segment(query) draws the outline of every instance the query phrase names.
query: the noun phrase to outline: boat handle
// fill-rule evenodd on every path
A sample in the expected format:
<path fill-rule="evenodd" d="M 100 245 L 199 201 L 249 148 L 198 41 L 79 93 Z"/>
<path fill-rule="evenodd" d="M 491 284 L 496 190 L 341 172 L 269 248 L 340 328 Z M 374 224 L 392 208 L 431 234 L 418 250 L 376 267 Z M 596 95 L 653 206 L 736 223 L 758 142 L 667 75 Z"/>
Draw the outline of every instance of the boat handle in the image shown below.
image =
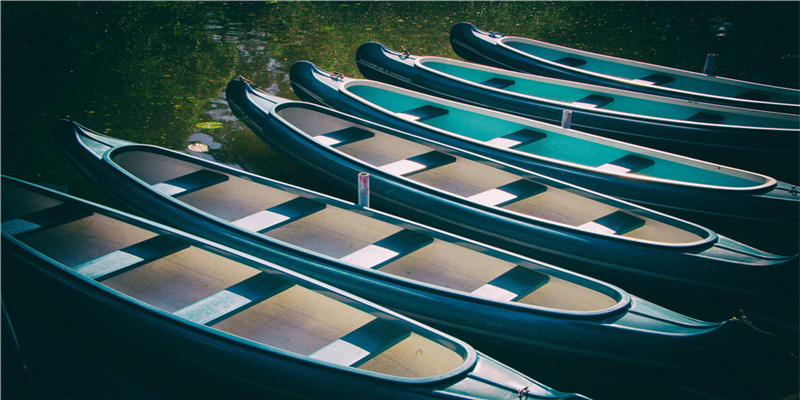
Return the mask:
<path fill-rule="evenodd" d="M 410 55 L 410 54 L 406 48 L 402 45 L 400 47 L 403 52 L 399 57 L 401 60 L 404 60 L 411 56 Z"/>
<path fill-rule="evenodd" d="M 359 172 L 358 177 L 358 205 L 362 207 L 369 208 L 370 192 L 370 179 L 369 173 L 365 172 Z"/>

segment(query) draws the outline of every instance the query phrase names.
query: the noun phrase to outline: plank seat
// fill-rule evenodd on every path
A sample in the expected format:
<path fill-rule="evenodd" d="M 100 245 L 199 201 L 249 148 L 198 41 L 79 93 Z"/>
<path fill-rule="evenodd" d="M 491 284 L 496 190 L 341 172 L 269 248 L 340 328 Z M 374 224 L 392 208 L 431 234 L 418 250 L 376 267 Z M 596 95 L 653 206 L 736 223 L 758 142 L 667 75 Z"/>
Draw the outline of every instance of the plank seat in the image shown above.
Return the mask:
<path fill-rule="evenodd" d="M 448 114 L 448 110 L 438 107 L 430 105 L 427 105 L 419 107 L 413 109 L 398 113 L 398 116 L 405 119 L 415 121 L 423 121 Z"/>
<path fill-rule="evenodd" d="M 580 59 L 572 57 L 565 57 L 554 62 L 559 63 L 571 67 L 575 67 L 583 65 L 587 63 L 587 61 L 583 59 Z"/>
<path fill-rule="evenodd" d="M 262 233 L 266 231 L 310 215 L 324 209 L 327 206 L 323 203 L 302 197 L 298 197 L 293 199 L 234 221 L 231 223 L 245 229 Z"/>
<path fill-rule="evenodd" d="M 516 266 L 471 293 L 477 296 L 498 301 L 516 301 L 526 296 L 545 284 L 549 281 L 549 277 L 546 275 L 521 266 Z"/>
<path fill-rule="evenodd" d="M 510 149 L 516 148 L 525 145 L 541 140 L 545 139 L 547 135 L 543 132 L 531 130 L 531 129 L 524 128 L 517 131 L 487 141 L 486 144 L 490 145 L 494 147 Z"/>
<path fill-rule="evenodd" d="M 692 116 L 686 119 L 689 121 L 705 123 L 721 123 L 724 119 L 723 115 L 714 114 L 701 111 Z"/>
<path fill-rule="evenodd" d="M 663 85 L 674 81 L 674 78 L 669 76 L 663 75 L 655 73 L 642 78 L 634 79 L 632 82 L 640 84 L 655 85 Z"/>
<path fill-rule="evenodd" d="M 596 168 L 602 171 L 620 173 L 624 173 L 637 172 L 643 169 L 654 165 L 654 160 L 631 154 L 628 154 L 618 159 L 600 166 Z"/>
<path fill-rule="evenodd" d="M 340 260 L 346 262 L 350 263 L 362 268 L 371 268 L 376 269 L 384 265 L 394 259 L 404 256 L 433 242 L 433 238 L 413 231 L 405 229 L 378 241 L 341 258 Z"/>
<path fill-rule="evenodd" d="M 375 319 L 339 339 L 313 352 L 310 357 L 320 360 L 340 365 L 356 367 L 366 362 L 410 336 L 410 331 L 383 319 Z"/>
<path fill-rule="evenodd" d="M 588 108 L 598 108 L 603 107 L 613 102 L 613 98 L 611 97 L 594 94 L 592 94 L 570 104 L 576 106 Z"/>
<path fill-rule="evenodd" d="M 10 235 L 15 236 L 51 228 L 91 216 L 94 212 L 89 208 L 76 203 L 65 203 L 55 206 L 34 212 L 21 217 L 15 218 L 2 222 L 2 231 Z"/>
<path fill-rule="evenodd" d="M 515 84 L 515 81 L 507 79 L 498 78 L 494 77 L 496 78 L 492 78 L 480 83 L 483 85 L 499 89 L 504 89 L 511 86 Z"/>
<path fill-rule="evenodd" d="M 88 278 L 98 280 L 109 278 L 139 266 L 161 258 L 187 248 L 189 245 L 184 242 L 168 236 L 157 236 L 151 238 L 78 265 L 73 267 L 74 270 Z"/>
<path fill-rule="evenodd" d="M 293 283 L 276 276 L 262 272 L 212 295 L 174 312 L 173 315 L 204 325 L 212 325 L 281 292 L 291 287 Z"/>
<path fill-rule="evenodd" d="M 228 180 L 228 176 L 224 174 L 218 173 L 207 169 L 203 169 L 185 175 L 152 185 L 152 188 L 163 194 L 174 197 L 187 194 L 196 191 L 224 182 Z"/>
<path fill-rule="evenodd" d="M 582 225 L 577 228 L 596 233 L 605 234 L 616 234 L 621 235 L 634 230 L 644 225 L 645 221 L 640 218 L 627 213 L 623 211 L 617 211 Z"/>
<path fill-rule="evenodd" d="M 409 158 L 393 162 L 380 167 L 378 169 L 390 174 L 404 176 L 443 166 L 454 162 L 456 158 L 447 154 L 436 151 L 426 153 Z"/>
<path fill-rule="evenodd" d="M 358 127 L 353 126 L 320 135 L 314 136 L 315 141 L 328 146 L 335 147 L 344 145 L 373 137 L 374 133 Z"/>
<path fill-rule="evenodd" d="M 547 186 L 523 179 L 521 179 L 477 194 L 469 197 L 466 199 L 488 206 L 501 206 L 533 196 L 546 191 Z"/>
<path fill-rule="evenodd" d="M 749 100 L 762 101 L 769 101 L 771 96 L 767 93 L 758 91 L 748 91 L 735 96 L 737 98 Z"/>

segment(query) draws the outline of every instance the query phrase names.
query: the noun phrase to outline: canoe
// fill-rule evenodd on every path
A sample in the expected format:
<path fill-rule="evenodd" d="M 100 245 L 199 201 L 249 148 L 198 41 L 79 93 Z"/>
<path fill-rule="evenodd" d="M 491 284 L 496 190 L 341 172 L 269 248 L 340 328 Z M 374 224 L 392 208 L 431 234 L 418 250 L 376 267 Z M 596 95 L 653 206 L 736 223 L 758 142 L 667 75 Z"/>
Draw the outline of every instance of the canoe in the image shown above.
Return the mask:
<path fill-rule="evenodd" d="M 69 327 L 89 335 L 118 338 L 120 346 L 142 346 L 157 363 L 177 359 L 182 372 L 191 367 L 206 371 L 200 391 L 205 398 L 216 381 L 225 381 L 232 392 L 253 397 L 285 396 L 319 398 L 462 398 L 466 396 L 517 399 L 517 391 L 527 387 L 530 393 L 550 399 L 581 399 L 585 397 L 550 389 L 481 354 L 463 342 L 342 291 L 304 277 L 288 269 L 137 217 L 11 178 L 2 177 L 2 226 L 4 297 L 14 311 L 26 306 L 39 313 L 69 320 Z"/>
<path fill-rule="evenodd" d="M 290 69 L 291 82 L 310 82 L 295 92 L 303 100 L 321 103 L 346 113 L 533 171 L 697 222 L 712 226 L 717 222 L 741 232 L 762 232 L 797 247 L 800 200 L 796 186 L 766 176 L 629 144 L 504 113 L 424 94 L 375 81 L 343 77 L 336 79 L 307 62 L 298 62 Z"/>
<path fill-rule="evenodd" d="M 445 58 L 416 56 L 391 50 L 378 43 L 363 43 L 356 52 L 356 60 L 360 71 L 367 78 L 427 93 L 560 125 L 565 110 L 571 111 L 571 127 L 581 131 L 725 165 L 761 173 L 792 183 L 797 183 L 800 169 L 800 116 L 706 104 L 532 75 Z"/>
<path fill-rule="evenodd" d="M 58 122 L 56 140 L 74 163 L 113 198 L 145 214 L 275 263 L 290 259 L 296 271 L 318 279 L 463 337 L 478 348 L 495 350 L 507 357 L 522 371 L 536 371 L 537 375 L 570 370 L 565 384 L 578 385 L 585 380 L 573 371 L 604 376 L 602 367 L 613 365 L 614 373 L 607 378 L 624 384 L 623 392 L 631 389 L 627 378 L 634 375 L 648 381 L 654 377 L 674 376 L 687 383 L 707 384 L 728 379 L 753 365 L 762 365 L 765 354 L 778 358 L 771 339 L 742 323 L 740 318 L 721 323 L 700 322 L 634 297 L 614 286 L 385 214 L 381 212 L 163 148 L 135 144 L 105 137 L 67 120 Z M 740 354 L 731 360 L 727 345 L 741 340 L 758 348 L 739 369 Z M 227 94 L 237 96 L 236 83 L 230 84 Z"/>
<path fill-rule="evenodd" d="M 331 184 L 355 189 L 357 173 L 366 172 L 376 178 L 371 194 L 376 208 L 519 254 L 561 266 L 620 286 L 660 302 L 677 300 L 670 293 L 677 288 L 717 304 L 725 298 L 738 304 L 752 300 L 794 295 L 797 290 L 791 279 L 797 275 L 797 257 L 770 254 L 731 240 L 706 228 L 529 171 L 308 103 L 291 102 L 268 95 L 245 83 L 230 84 L 229 101 L 256 134 L 276 148 L 330 179 Z M 314 93 L 314 81 L 291 80 L 296 91 Z M 358 128 L 335 133 L 351 126 Z M 335 75 L 329 75 L 329 79 L 341 79 Z"/>
<path fill-rule="evenodd" d="M 800 113 L 800 90 L 726 78 L 712 75 L 714 58 L 707 59 L 709 71 L 699 73 L 584 51 L 528 38 L 505 35 L 501 33 L 483 31 L 467 21 L 453 25 L 449 36 L 452 47 L 456 54 L 468 61 L 549 77 L 696 101 L 746 108 L 796 114 Z"/>

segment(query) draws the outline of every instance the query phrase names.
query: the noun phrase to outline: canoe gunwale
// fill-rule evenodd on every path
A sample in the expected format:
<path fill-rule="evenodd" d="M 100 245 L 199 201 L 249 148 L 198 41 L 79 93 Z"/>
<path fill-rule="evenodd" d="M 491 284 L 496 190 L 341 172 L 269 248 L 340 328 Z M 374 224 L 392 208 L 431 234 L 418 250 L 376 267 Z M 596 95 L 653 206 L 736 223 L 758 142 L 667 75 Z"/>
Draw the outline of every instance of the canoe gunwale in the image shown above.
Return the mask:
<path fill-rule="evenodd" d="M 274 107 L 269 113 L 296 132 L 313 147 L 333 155 L 347 159 L 374 175 L 380 176 L 388 180 L 397 180 L 406 185 L 411 186 L 437 197 L 442 197 L 450 201 L 487 212 L 496 213 L 506 218 L 525 223 L 532 220 L 545 225 L 612 241 L 619 241 L 625 243 L 635 243 L 658 248 L 687 249 L 700 248 L 714 243 L 717 239 L 717 234 L 704 227 L 692 223 L 660 212 L 635 205 L 629 202 L 613 198 L 595 191 L 577 187 L 568 183 L 483 157 L 475 154 L 417 136 L 379 125 L 357 117 L 341 113 L 314 104 L 302 102 L 286 102 Z M 275 113 L 280 109 L 291 105 L 297 107 L 308 108 L 378 130 L 389 131 L 391 135 L 425 145 L 441 151 L 485 164 L 507 171 L 513 171 L 520 176 L 543 184 L 561 189 L 575 190 L 587 195 L 592 199 L 628 211 L 637 210 L 656 220 L 678 221 L 684 228 L 699 236 L 700 240 L 693 242 L 677 244 L 671 244 L 615 235 L 609 235 L 582 230 L 576 227 L 523 214 L 498 207 L 484 205 L 419 182 L 414 181 L 406 177 L 388 174 L 341 151 L 319 144 L 308 135 Z"/>
<path fill-rule="evenodd" d="M 460 77 L 443 72 L 425 65 L 424 61 L 434 61 L 452 65 L 462 65 L 466 64 L 471 68 L 501 75 L 509 75 L 521 79 L 588 90 L 601 93 L 608 93 L 633 98 L 650 100 L 682 106 L 689 106 L 704 110 L 759 116 L 769 116 L 779 120 L 800 121 L 796 115 L 759 110 L 744 109 L 648 94 L 577 82 L 522 73 L 479 64 L 465 62 L 437 56 L 413 56 L 413 65 L 422 70 L 459 83 L 531 101 L 540 102 L 567 109 L 653 122 L 706 128 L 748 131 L 760 131 L 791 134 L 800 134 L 800 127 L 790 128 L 746 125 L 736 125 L 673 119 L 637 114 L 628 112 L 605 109 L 601 107 L 588 109 L 584 109 L 565 102 L 497 88 L 470 81 Z"/>
<path fill-rule="evenodd" d="M 601 175 L 614 176 L 620 178 L 680 187 L 687 187 L 704 190 L 737 192 L 742 193 L 765 193 L 776 186 L 777 180 L 765 175 L 717 164 L 624 142 L 572 129 L 566 129 L 550 124 L 499 111 L 490 110 L 466 103 L 461 104 L 444 98 L 437 98 L 432 100 L 451 107 L 487 115 L 493 112 L 500 114 L 502 119 L 524 124 L 542 130 L 554 131 L 572 137 L 582 136 L 590 141 L 602 144 L 606 142 L 612 145 L 619 145 L 622 150 L 640 152 L 674 162 L 688 162 L 692 164 L 703 164 L 729 170 L 739 175 L 748 175 L 762 179 L 764 183 L 748 187 L 723 186 L 688 182 L 656 177 L 635 173 L 626 173 L 601 170 L 582 164 L 539 155 L 511 148 L 495 148 L 482 141 L 414 120 L 403 120 L 409 123 L 455 139 L 465 141 L 492 151 L 512 153 L 520 157 L 529 158 Z M 351 91 L 350 86 L 359 85 L 375 87 L 424 100 L 428 95 L 376 81 L 357 79 L 346 79 L 339 86 L 339 91 L 359 103 L 395 118 L 399 118 L 396 113 L 369 101 Z M 750 176 L 741 179 L 752 179 Z"/>
<path fill-rule="evenodd" d="M 421 324 L 375 303 L 361 298 L 313 278 L 304 276 L 287 268 L 188 233 L 178 231 L 154 221 L 148 221 L 136 216 L 98 204 L 23 182 L 15 178 L 3 176 L 3 181 L 12 180 L 16 184 L 28 185 L 37 192 L 56 196 L 59 200 L 87 205 L 95 212 L 144 229 L 178 238 L 194 247 L 219 255 L 258 270 L 262 273 L 273 274 L 292 283 L 314 290 L 378 318 L 387 318 L 409 330 L 448 348 L 463 358 L 458 367 L 439 375 L 421 378 L 410 378 L 385 374 L 337 364 L 264 344 L 177 316 L 87 277 L 36 250 L 6 232 L 2 232 L 2 239 L 12 246 L 3 245 L 3 251 L 15 251 L 15 256 L 28 261 L 35 260 L 40 270 L 61 280 L 70 281 L 71 286 L 81 286 L 83 291 L 98 291 L 107 303 L 120 304 L 127 308 L 131 306 L 177 329 L 195 332 L 214 341 L 223 341 L 228 346 L 234 346 L 251 351 L 255 351 L 262 357 L 277 357 L 317 368 L 331 369 L 373 380 L 387 381 L 413 386 L 424 386 L 467 376 L 477 363 L 478 355 L 474 348 L 460 340 L 440 331 Z M 268 358 L 261 362 L 270 362 Z"/>
<path fill-rule="evenodd" d="M 673 68 L 655 64 L 576 49 L 528 38 L 515 36 L 506 36 L 497 39 L 496 44 L 503 48 L 518 54 L 555 67 L 564 69 L 574 72 L 611 80 L 635 86 L 649 87 L 649 85 L 635 82 L 633 80 L 558 63 L 515 48 L 505 42 L 515 41 L 530 45 L 552 49 L 569 54 L 575 54 L 589 58 L 612 61 L 619 64 L 635 66 L 658 72 L 663 72 L 682 77 L 699 78 L 711 81 L 717 80 L 733 84 L 746 89 L 768 89 L 786 91 L 791 91 L 791 88 L 745 81 L 713 75 L 708 75 L 698 72 Z M 659 89 L 684 94 L 701 95 L 705 97 L 722 100 L 738 100 L 744 103 L 752 103 L 779 106 L 800 106 L 799 104 L 752 100 L 744 100 L 718 95 L 660 86 Z"/>
<path fill-rule="evenodd" d="M 501 66 L 506 69 L 529 72 L 538 75 L 558 77 L 564 79 L 597 84 L 617 88 L 698 101 L 704 101 L 747 109 L 759 109 L 796 114 L 800 113 L 800 99 L 790 102 L 779 102 L 738 98 L 693 91 L 685 85 L 683 89 L 664 86 L 656 87 L 617 76 L 593 72 L 544 59 L 509 46 L 505 41 L 517 41 L 533 46 L 540 46 L 569 54 L 651 70 L 690 79 L 700 78 L 704 80 L 737 86 L 756 91 L 763 90 L 773 92 L 781 96 L 793 96 L 797 98 L 800 94 L 797 89 L 777 86 L 756 82 L 739 80 L 685 70 L 576 49 L 528 38 L 512 36 L 485 31 L 468 22 L 459 22 L 451 28 L 449 39 L 455 52 L 467 60 L 489 65 Z M 502 52 L 511 52 L 507 56 Z"/>
<path fill-rule="evenodd" d="M 346 201 L 246 172 L 208 162 L 190 155 L 152 145 L 132 143 L 128 145 L 112 148 L 103 155 L 103 162 L 112 167 L 115 172 L 147 189 L 146 196 L 169 202 L 174 208 L 182 208 L 222 229 L 235 230 L 239 236 L 247 236 L 249 241 L 275 247 L 279 247 L 326 265 L 332 265 L 350 274 L 354 274 L 412 290 L 464 301 L 477 302 L 484 305 L 526 314 L 540 314 L 552 317 L 577 320 L 585 319 L 592 320 L 609 318 L 623 313 L 630 308 L 630 294 L 614 285 L 553 265 L 515 255 L 503 250 L 427 226 L 423 228 L 411 221 L 370 208 L 362 208 Z M 510 259 L 535 271 L 540 270 L 550 275 L 602 293 L 614 299 L 616 304 L 605 309 L 590 311 L 570 311 L 516 302 L 490 300 L 464 292 L 409 279 L 368 268 L 361 268 L 324 254 L 309 251 L 297 245 L 277 240 L 232 224 L 227 221 L 198 209 L 168 195 L 150 189 L 150 185 L 125 170 L 113 161 L 112 157 L 120 153 L 146 151 L 162 154 L 212 170 L 231 175 L 314 200 L 350 211 L 359 211 L 383 221 L 396 221 L 405 229 L 433 233 L 435 238 L 452 237 L 469 249 L 506 260 Z"/>

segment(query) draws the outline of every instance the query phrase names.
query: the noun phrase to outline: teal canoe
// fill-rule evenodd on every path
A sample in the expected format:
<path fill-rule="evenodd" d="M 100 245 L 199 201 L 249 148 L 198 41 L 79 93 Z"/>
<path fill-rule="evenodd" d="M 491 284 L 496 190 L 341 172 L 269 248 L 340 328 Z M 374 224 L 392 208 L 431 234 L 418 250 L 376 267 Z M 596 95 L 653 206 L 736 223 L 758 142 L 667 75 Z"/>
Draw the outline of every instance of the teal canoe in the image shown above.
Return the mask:
<path fill-rule="evenodd" d="M 581 399 L 585 397 L 552 390 L 475 351 L 463 342 L 342 291 L 291 271 L 292 262 L 279 266 L 144 219 L 11 178 L 2 177 L 2 201 L 3 302 L 15 317 L 26 314 L 40 326 L 87 343 L 90 351 L 117 362 L 133 370 L 152 382 L 154 374 L 163 374 L 157 386 L 158 391 L 180 398 L 395 398 L 399 399 L 446 398 L 518 399 L 520 391 L 544 399 Z"/>
<path fill-rule="evenodd" d="M 469 61 L 550 77 L 690 100 L 731 106 L 796 114 L 800 113 L 800 90 L 721 77 L 713 75 L 713 57 L 707 59 L 707 69 L 702 73 L 694 72 L 584 51 L 528 38 L 507 35 L 482 30 L 467 22 L 454 24 L 450 32 L 450 42 L 455 53 Z"/>
<path fill-rule="evenodd" d="M 364 207 L 163 148 L 134 144 L 98 134 L 72 122 L 62 121 L 57 125 L 56 140 L 80 169 L 113 198 L 146 215 L 273 262 L 291 262 L 297 272 L 316 278 L 450 332 L 526 373 L 535 373 L 537 377 L 557 372 L 553 381 L 570 388 L 584 384 L 583 374 L 619 383 L 617 395 L 633 390 L 629 377 L 655 385 L 675 385 L 664 377 L 671 376 L 682 385 L 699 385 L 715 391 L 727 388 L 722 382 L 765 362 L 781 365 L 782 353 L 770 336 L 756 331 L 737 318 L 716 324 L 689 318 L 633 296 L 616 287 L 531 259 L 522 257 Z M 740 341 L 754 344 L 755 354 L 730 359 L 726 348 Z M 567 370 L 577 373 L 558 376 L 557 371 Z M 646 385 L 638 389 L 653 394 Z M 230 86 L 228 95 L 239 93 Z M 550 366 L 542 371 L 542 362 Z"/>

